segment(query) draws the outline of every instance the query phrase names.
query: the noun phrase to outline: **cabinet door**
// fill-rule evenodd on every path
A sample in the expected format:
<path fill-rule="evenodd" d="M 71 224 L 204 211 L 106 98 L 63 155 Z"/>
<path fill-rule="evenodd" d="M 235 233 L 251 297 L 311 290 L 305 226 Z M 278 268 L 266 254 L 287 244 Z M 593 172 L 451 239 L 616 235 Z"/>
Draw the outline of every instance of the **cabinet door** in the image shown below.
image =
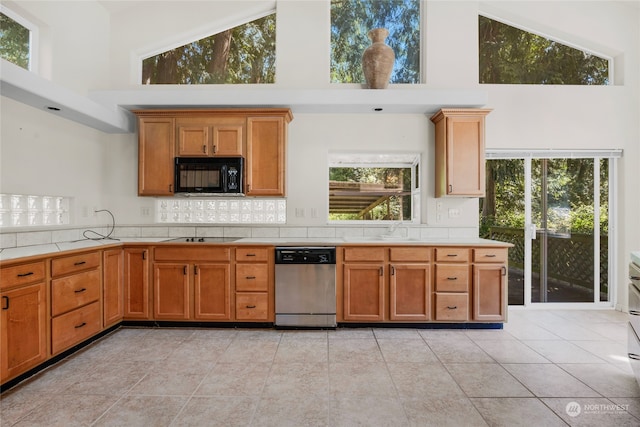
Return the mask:
<path fill-rule="evenodd" d="M 178 126 L 178 156 L 209 156 L 209 152 L 210 138 L 209 133 L 210 127 L 206 125 L 200 126 Z"/>
<path fill-rule="evenodd" d="M 246 194 L 250 196 L 284 196 L 285 190 L 285 149 L 286 131 L 283 117 L 248 117 L 247 122 L 247 138 L 246 169 L 247 187 Z"/>
<path fill-rule="evenodd" d="M 124 319 L 151 319 L 149 288 L 149 270 L 148 249 L 144 248 L 126 248 L 124 251 Z"/>
<path fill-rule="evenodd" d="M 123 264 L 124 258 L 122 249 L 115 249 L 113 250 L 106 250 L 103 255 L 103 327 L 107 327 L 122 320 L 124 313 L 124 287 L 123 272 L 124 268 Z"/>
<path fill-rule="evenodd" d="M 352 321 L 380 321 L 384 320 L 384 267 L 380 264 L 345 264 L 344 267 L 343 291 L 344 305 L 344 319 Z"/>
<path fill-rule="evenodd" d="M 231 320 L 231 311 L 230 294 L 231 290 L 230 269 L 230 264 L 198 264 L 193 266 L 194 272 L 194 294 L 195 308 L 194 319 L 221 320 Z"/>
<path fill-rule="evenodd" d="M 46 329 L 46 292 L 44 282 L 37 284 L 31 285 L 1 293 L 0 338 L 1 351 L 0 380 L 3 381 L 16 376 L 39 364 L 47 358 Z"/>
<path fill-rule="evenodd" d="M 390 320 L 430 320 L 431 314 L 431 269 L 429 264 L 392 264 L 390 275 Z"/>
<path fill-rule="evenodd" d="M 483 264 L 483 265 L 473 265 L 473 319 L 477 321 L 504 321 L 506 318 L 506 287 L 507 269 L 505 264 Z"/>
<path fill-rule="evenodd" d="M 139 148 L 138 157 L 139 161 L 138 170 L 138 194 L 142 196 L 164 196 L 173 194 L 174 176 L 174 159 L 175 147 L 174 118 L 160 118 L 140 117 L 139 122 Z"/>
<path fill-rule="evenodd" d="M 446 161 L 447 165 L 447 195 L 455 195 L 484 197 L 485 187 L 484 146 L 484 117 L 449 117 L 447 121 Z"/>
<path fill-rule="evenodd" d="M 213 126 L 212 145 L 213 143 L 212 151 L 214 156 L 241 156 L 243 153 L 243 133 L 244 127 L 241 125 L 219 125 Z"/>
<path fill-rule="evenodd" d="M 190 304 L 189 293 L 190 271 L 190 265 L 186 264 L 162 263 L 154 263 L 154 318 L 157 320 L 182 320 L 189 319 L 190 315 L 189 308 Z"/>

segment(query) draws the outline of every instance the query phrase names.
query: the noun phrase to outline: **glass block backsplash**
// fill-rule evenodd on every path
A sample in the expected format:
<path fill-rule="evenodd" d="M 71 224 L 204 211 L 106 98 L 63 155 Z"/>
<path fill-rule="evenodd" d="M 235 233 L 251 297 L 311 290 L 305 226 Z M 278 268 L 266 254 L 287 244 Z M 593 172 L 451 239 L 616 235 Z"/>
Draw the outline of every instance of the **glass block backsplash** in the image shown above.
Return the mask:
<path fill-rule="evenodd" d="M 0 194 L 0 227 L 16 227 L 31 226 L 54 225 L 64 225 L 70 223 L 69 215 L 70 197 L 52 196 L 18 195 L 14 194 Z"/>
<path fill-rule="evenodd" d="M 250 198 L 205 198 L 199 199 L 195 198 L 181 199 L 171 198 L 173 199 L 156 199 L 156 216 L 155 221 L 159 223 L 186 223 L 221 224 L 286 224 L 286 199 Z"/>

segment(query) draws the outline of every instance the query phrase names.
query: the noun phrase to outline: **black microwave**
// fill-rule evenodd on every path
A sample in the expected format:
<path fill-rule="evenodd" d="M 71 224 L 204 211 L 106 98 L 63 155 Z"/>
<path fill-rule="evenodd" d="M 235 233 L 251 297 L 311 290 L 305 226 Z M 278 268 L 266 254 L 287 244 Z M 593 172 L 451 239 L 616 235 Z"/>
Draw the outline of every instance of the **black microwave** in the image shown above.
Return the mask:
<path fill-rule="evenodd" d="M 175 194 L 181 193 L 185 195 L 242 195 L 243 191 L 243 173 L 244 159 L 241 157 L 205 157 L 197 158 L 193 157 L 187 158 L 178 156 L 175 160 Z"/>

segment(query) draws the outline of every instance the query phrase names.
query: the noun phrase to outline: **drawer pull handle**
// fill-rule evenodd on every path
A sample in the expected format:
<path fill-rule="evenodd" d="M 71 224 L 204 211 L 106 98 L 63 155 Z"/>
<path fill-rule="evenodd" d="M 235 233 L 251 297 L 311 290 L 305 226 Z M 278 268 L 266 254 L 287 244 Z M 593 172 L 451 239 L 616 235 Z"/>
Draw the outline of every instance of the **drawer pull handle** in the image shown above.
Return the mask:
<path fill-rule="evenodd" d="M 629 359 L 638 360 L 640 360 L 640 355 L 632 354 L 634 353 L 628 353 L 628 355 Z"/>
<path fill-rule="evenodd" d="M 452 310 L 458 309 L 457 308 L 457 306 L 447 306 L 447 309 Z"/>
<path fill-rule="evenodd" d="M 507 270 L 505 266 L 502 266 L 501 268 L 502 272 L 502 276 L 506 276 L 507 274 Z"/>
<path fill-rule="evenodd" d="M 257 255 L 254 253 L 249 253 L 245 255 L 248 257 L 254 257 Z"/>
<path fill-rule="evenodd" d="M 32 272 L 28 272 L 26 273 L 18 274 L 17 277 L 25 277 L 35 274 Z"/>
<path fill-rule="evenodd" d="M 447 257 L 455 257 L 458 255 L 456 254 L 447 254 Z"/>
<path fill-rule="evenodd" d="M 256 276 L 246 276 L 246 279 L 251 280 L 256 279 Z"/>
<path fill-rule="evenodd" d="M 79 261 L 74 263 L 75 266 L 79 266 L 87 263 L 85 262 L 87 261 Z"/>
<path fill-rule="evenodd" d="M 454 281 L 458 279 L 457 277 L 447 277 L 447 280 Z"/>
<path fill-rule="evenodd" d="M 492 258 L 496 257 L 496 254 L 486 254 L 485 257 L 489 257 Z"/>
<path fill-rule="evenodd" d="M 86 322 L 82 322 L 81 324 L 74 327 L 75 328 L 77 329 L 82 327 L 86 326 Z"/>
<path fill-rule="evenodd" d="M 2 308 L 2 310 L 8 310 L 9 308 L 9 297 L 7 296 L 2 296 L 2 298 L 5 302 L 5 304 Z"/>
<path fill-rule="evenodd" d="M 629 314 L 631 315 L 640 316 L 640 311 L 636 310 L 629 310 Z"/>
<path fill-rule="evenodd" d="M 256 308 L 256 305 L 246 305 L 246 308 L 251 309 Z"/>
<path fill-rule="evenodd" d="M 630 280 L 640 280 L 640 276 L 630 276 Z"/>
<path fill-rule="evenodd" d="M 86 291 L 88 289 L 84 288 L 82 288 L 78 290 L 73 291 L 76 293 L 81 293 Z"/>

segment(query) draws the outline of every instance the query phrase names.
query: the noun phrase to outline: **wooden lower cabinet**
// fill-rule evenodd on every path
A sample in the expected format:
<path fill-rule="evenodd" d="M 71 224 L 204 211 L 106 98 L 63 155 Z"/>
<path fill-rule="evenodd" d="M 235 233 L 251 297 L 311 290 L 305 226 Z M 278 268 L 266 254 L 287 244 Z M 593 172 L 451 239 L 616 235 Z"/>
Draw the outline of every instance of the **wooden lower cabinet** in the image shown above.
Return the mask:
<path fill-rule="evenodd" d="M 274 274 L 274 246 L 263 246 L 259 247 L 236 247 L 235 284 L 235 319 L 242 321 L 252 321 L 273 322 L 275 317 Z"/>
<path fill-rule="evenodd" d="M 2 350 L 0 360 L 0 382 L 11 379 L 46 360 L 48 354 L 47 345 L 47 311 L 46 286 L 43 282 L 0 292 L 1 307 L 0 316 L 0 346 Z"/>
<path fill-rule="evenodd" d="M 435 319 L 441 321 L 465 321 L 469 320 L 469 293 L 443 293 L 435 292 Z"/>
<path fill-rule="evenodd" d="M 269 307 L 268 294 L 264 292 L 238 292 L 236 295 L 236 320 L 257 321 L 267 321 L 269 318 Z"/>
<path fill-rule="evenodd" d="M 190 286 L 191 278 L 190 265 L 185 263 L 154 263 L 154 282 L 153 292 L 154 298 L 154 319 L 159 320 L 187 320 L 191 318 L 190 307 Z"/>
<path fill-rule="evenodd" d="M 103 254 L 103 285 L 102 290 L 103 312 L 103 327 L 107 327 L 117 323 L 123 319 L 124 311 L 124 299 L 123 262 L 124 260 L 122 248 L 110 250 L 105 250 Z"/>
<path fill-rule="evenodd" d="M 477 321 L 502 321 L 506 320 L 507 295 L 506 286 L 506 279 L 507 273 L 505 264 L 478 264 L 473 266 L 473 319 Z"/>
<path fill-rule="evenodd" d="M 152 318 L 152 313 L 150 301 L 149 266 L 149 249 L 136 247 L 124 247 L 124 266 L 123 270 L 124 290 L 124 311 L 123 316 L 125 320 L 148 320 Z"/>
<path fill-rule="evenodd" d="M 390 314 L 389 319 L 393 321 L 427 321 L 431 319 L 431 266 L 428 264 L 391 264 L 389 301 L 390 305 Z"/>
<path fill-rule="evenodd" d="M 201 320 L 231 320 L 231 290 L 230 267 L 229 263 L 224 264 L 199 264 L 194 267 L 194 302 L 195 306 L 193 318 Z"/>
<path fill-rule="evenodd" d="M 51 331 L 52 337 L 52 354 L 56 354 L 71 347 L 96 334 L 101 331 L 102 320 L 100 314 L 100 303 L 97 301 L 90 304 L 56 317 L 52 319 Z"/>
<path fill-rule="evenodd" d="M 352 321 L 384 321 L 385 291 L 384 284 L 385 280 L 383 264 L 345 264 L 343 268 L 343 272 L 344 281 L 343 285 L 344 305 L 343 320 Z"/>

